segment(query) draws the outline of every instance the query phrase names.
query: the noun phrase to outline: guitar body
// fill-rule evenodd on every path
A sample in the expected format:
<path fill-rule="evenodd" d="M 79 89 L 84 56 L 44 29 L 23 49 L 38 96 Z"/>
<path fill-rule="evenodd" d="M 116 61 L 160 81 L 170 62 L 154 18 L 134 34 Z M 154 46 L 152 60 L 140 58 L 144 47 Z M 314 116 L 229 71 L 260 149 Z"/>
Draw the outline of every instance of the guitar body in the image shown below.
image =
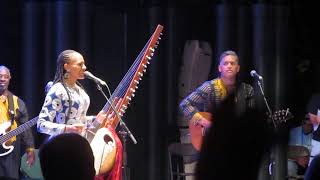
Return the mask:
<path fill-rule="evenodd" d="M 203 137 L 205 134 L 205 128 L 195 123 L 197 121 L 193 118 L 192 118 L 189 123 L 189 129 L 191 137 L 191 142 L 194 147 L 197 151 L 200 151 L 201 149 L 203 138 Z M 288 120 L 292 118 L 293 118 L 293 116 L 289 110 L 288 108 L 286 108 L 288 109 L 275 111 L 272 115 L 269 115 L 271 119 L 272 119 L 275 126 L 280 123 L 286 122 Z M 212 114 L 207 112 L 199 112 L 201 116 L 202 116 L 208 120 L 212 121 L 211 122 L 211 124 L 213 120 L 212 118 Z"/>
<path fill-rule="evenodd" d="M 197 151 L 200 151 L 201 149 L 203 138 L 203 137 L 205 134 L 205 128 L 198 124 L 196 124 L 194 119 L 192 118 L 189 123 L 189 129 L 191 137 L 191 142 L 194 147 Z M 200 112 L 200 115 L 209 120 L 212 122 L 212 114 L 207 112 Z"/>
<path fill-rule="evenodd" d="M 116 155 L 117 148 L 116 147 L 116 143 L 112 134 L 109 129 L 104 127 L 104 128 L 97 129 L 99 130 L 95 133 L 95 135 L 90 144 L 95 158 L 95 162 L 94 164 L 96 172 L 96 175 L 101 175 L 106 173 L 110 171 L 112 168 L 114 164 Z"/>
<path fill-rule="evenodd" d="M 11 143 L 9 139 L 8 141 L 2 143 L 2 147 L 0 149 L 1 149 L 0 152 L 0 156 L 4 156 L 12 152 L 14 148 L 13 144 L 8 146 L 8 144 L 12 144 L 12 141 Z M 11 127 L 11 123 L 9 121 L 2 123 L 0 126 L 0 133 L 1 137 L 6 134 L 6 131 Z"/>
<path fill-rule="evenodd" d="M 0 127 L 0 144 L 2 144 L 2 149 L 0 146 L 0 156 L 4 156 L 12 152 L 14 148 L 14 146 L 12 145 L 14 141 L 12 138 L 22 133 L 37 123 L 38 117 L 36 117 L 32 119 L 14 129 L 7 131 L 8 130 L 9 130 L 11 126 L 11 122 L 9 121 L 7 121 L 1 124 Z"/>

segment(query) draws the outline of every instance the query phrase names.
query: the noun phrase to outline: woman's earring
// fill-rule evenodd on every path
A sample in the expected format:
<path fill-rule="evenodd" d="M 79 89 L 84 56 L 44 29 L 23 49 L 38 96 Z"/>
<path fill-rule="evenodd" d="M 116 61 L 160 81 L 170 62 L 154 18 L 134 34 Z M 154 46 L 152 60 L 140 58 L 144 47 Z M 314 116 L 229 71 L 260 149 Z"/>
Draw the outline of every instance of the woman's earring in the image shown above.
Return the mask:
<path fill-rule="evenodd" d="M 69 77 L 69 71 L 66 71 L 64 75 L 64 79 L 68 79 Z"/>

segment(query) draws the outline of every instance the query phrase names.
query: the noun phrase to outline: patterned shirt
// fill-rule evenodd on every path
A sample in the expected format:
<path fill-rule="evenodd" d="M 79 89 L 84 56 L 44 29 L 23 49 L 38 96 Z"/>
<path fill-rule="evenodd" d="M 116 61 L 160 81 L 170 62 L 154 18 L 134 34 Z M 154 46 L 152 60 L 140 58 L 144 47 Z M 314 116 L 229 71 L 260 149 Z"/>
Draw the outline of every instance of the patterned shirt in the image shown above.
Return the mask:
<path fill-rule="evenodd" d="M 195 113 L 200 112 L 211 112 L 217 110 L 223 99 L 226 97 L 228 93 L 225 86 L 220 78 L 217 78 L 210 81 L 205 82 L 193 92 L 187 96 L 184 100 L 182 100 L 179 106 L 180 110 L 187 120 L 191 119 Z M 235 97 L 236 107 L 238 111 L 236 112 L 244 112 L 248 108 L 254 108 L 254 97 L 253 99 L 254 94 L 252 86 L 244 83 L 240 83 L 236 88 Z"/>
<path fill-rule="evenodd" d="M 65 86 L 66 90 L 62 84 L 62 83 L 58 82 L 52 86 L 46 96 L 45 101 L 42 107 L 41 111 L 39 115 L 39 119 L 37 123 L 37 127 L 39 132 L 51 135 L 56 135 L 64 132 L 65 124 L 71 125 L 80 123 L 87 125 L 91 125 L 94 119 L 94 116 L 86 116 L 87 111 L 90 104 L 90 99 L 86 92 L 78 85 L 72 88 Z M 69 97 L 67 93 L 66 88 L 69 92 L 71 101 L 71 109 L 69 106 Z M 66 119 L 68 115 L 69 109 L 70 109 L 69 118 L 70 119 Z"/>

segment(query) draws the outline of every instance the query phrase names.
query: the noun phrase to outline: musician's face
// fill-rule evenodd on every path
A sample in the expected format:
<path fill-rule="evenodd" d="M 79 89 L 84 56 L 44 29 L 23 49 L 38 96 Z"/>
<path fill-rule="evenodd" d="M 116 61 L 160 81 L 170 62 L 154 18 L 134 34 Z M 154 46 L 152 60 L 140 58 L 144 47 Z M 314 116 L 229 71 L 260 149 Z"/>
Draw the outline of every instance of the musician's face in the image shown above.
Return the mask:
<path fill-rule="evenodd" d="M 226 55 L 220 62 L 219 67 L 219 71 L 221 75 L 221 77 L 230 78 L 235 78 L 240 69 L 240 65 L 239 64 L 236 56 L 230 55 Z"/>
<path fill-rule="evenodd" d="M 2 94 L 8 89 L 9 83 L 11 78 L 10 73 L 11 72 L 7 71 L 9 70 L 3 67 L 0 67 L 0 94 Z"/>
<path fill-rule="evenodd" d="M 84 73 L 86 69 L 85 62 L 83 56 L 80 54 L 75 52 L 70 55 L 70 59 L 69 62 L 64 65 L 65 70 L 68 72 L 69 72 L 69 78 L 77 80 L 78 79 L 84 79 Z"/>

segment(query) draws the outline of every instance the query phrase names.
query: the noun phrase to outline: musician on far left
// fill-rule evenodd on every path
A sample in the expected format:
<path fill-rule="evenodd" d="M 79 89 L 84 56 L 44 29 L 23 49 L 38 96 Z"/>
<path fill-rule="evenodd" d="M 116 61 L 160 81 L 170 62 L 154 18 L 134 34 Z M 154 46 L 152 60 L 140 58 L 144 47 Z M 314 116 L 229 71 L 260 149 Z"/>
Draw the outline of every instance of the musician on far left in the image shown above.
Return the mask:
<path fill-rule="evenodd" d="M 23 146 L 27 154 L 27 163 L 29 166 L 33 165 L 35 159 L 34 148 L 34 139 L 31 131 L 32 130 L 28 129 L 16 136 L 14 136 L 5 143 L 1 144 L 0 157 L 0 180 L 16 180 L 20 179 L 19 175 L 19 171 L 21 159 L 21 155 L 23 152 Z M 16 128 L 20 125 L 28 121 L 28 116 L 27 109 L 24 102 L 18 97 L 10 92 L 8 89 L 11 77 L 10 70 L 6 66 L 0 65 L 0 132 L 1 130 L 0 143 L 5 137 L 3 135 Z"/>

